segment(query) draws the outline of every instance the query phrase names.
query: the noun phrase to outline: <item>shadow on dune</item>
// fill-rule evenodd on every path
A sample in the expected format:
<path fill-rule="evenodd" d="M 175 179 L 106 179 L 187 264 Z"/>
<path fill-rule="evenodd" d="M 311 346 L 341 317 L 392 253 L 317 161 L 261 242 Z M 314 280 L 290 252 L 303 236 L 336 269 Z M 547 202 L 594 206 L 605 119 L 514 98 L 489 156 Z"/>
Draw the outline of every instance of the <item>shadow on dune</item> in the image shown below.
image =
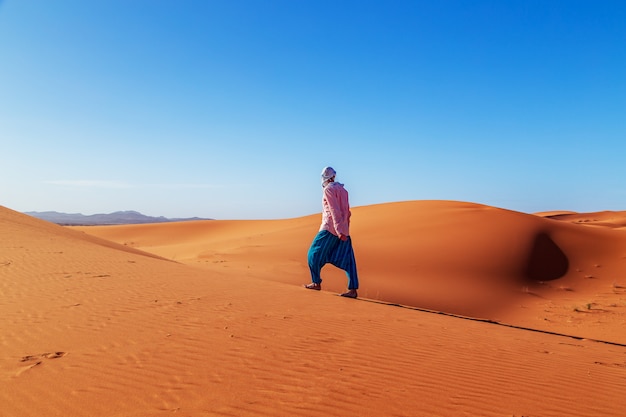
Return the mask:
<path fill-rule="evenodd" d="M 539 233 L 535 238 L 531 249 L 524 273 L 526 279 L 534 281 L 550 281 L 560 278 L 566 274 L 569 268 L 569 261 L 566 255 L 547 233 Z"/>

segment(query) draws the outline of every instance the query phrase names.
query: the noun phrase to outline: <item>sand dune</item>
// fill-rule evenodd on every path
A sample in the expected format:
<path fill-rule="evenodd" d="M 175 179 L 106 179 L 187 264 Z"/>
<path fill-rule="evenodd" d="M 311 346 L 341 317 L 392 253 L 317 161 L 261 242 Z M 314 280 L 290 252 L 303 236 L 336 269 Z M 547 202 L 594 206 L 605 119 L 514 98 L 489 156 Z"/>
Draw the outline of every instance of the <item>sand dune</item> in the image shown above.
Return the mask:
<path fill-rule="evenodd" d="M 601 339 L 612 337 L 626 343 L 626 336 L 613 334 L 595 323 L 580 323 L 580 310 L 608 310 L 611 314 L 598 315 L 610 320 L 626 320 L 619 298 L 626 281 L 622 274 L 626 266 L 626 235 L 606 228 L 585 228 L 575 224 L 476 204 L 446 201 L 416 201 L 354 208 L 352 232 L 362 287 L 359 294 L 363 297 L 422 308 L 502 321 L 554 331 L 567 331 Z M 77 228 L 94 235 L 212 271 L 299 285 L 309 280 L 306 258 L 307 248 L 319 225 L 319 214 L 302 218 L 276 221 L 211 221 L 168 224 Z M 339 293 L 347 285 L 344 273 L 329 265 L 324 271 L 324 288 Z"/>
<path fill-rule="evenodd" d="M 542 213 L 543 216 L 549 218 L 557 220 L 580 224 L 591 226 L 597 226 L 613 228 L 626 228 L 626 211 L 602 211 L 604 212 L 586 213 L 564 212 Z"/>
<path fill-rule="evenodd" d="M 298 416 L 465 415 L 502 416 L 623 415 L 626 368 L 622 335 L 624 301 L 619 277 L 624 275 L 625 233 L 610 228 L 590 227 L 468 203 L 446 202 L 411 202 L 355 208 L 353 214 L 353 235 L 361 276 L 363 297 L 481 317 L 588 338 L 581 339 L 334 296 L 346 283 L 342 273 L 327 267 L 323 292 L 312 292 L 299 287 L 308 280 L 305 253 L 318 225 L 319 215 L 276 221 L 217 221 L 70 230 L 0 207 L 0 323 L 3 352 L 0 362 L 0 409 L 5 416 Z M 589 340 L 605 338 L 608 343 Z"/>

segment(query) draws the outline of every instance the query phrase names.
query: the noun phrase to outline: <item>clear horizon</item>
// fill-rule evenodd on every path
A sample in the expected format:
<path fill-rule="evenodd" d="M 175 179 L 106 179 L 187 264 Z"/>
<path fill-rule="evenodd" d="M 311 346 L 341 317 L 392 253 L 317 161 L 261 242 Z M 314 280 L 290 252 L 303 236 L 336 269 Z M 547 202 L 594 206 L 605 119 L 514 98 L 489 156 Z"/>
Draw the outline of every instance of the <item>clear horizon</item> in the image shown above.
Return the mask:
<path fill-rule="evenodd" d="M 3 158 L 0 168 L 0 204 L 16 211 L 52 211 L 88 214 L 133 210 L 151 216 L 229 219 L 270 219 L 298 217 L 320 212 L 319 172 L 328 164 L 338 170 L 337 180 L 347 185 L 353 206 L 412 200 L 451 200 L 473 202 L 522 212 L 626 210 L 625 166 L 622 155 L 626 147 L 626 5 L 620 1 L 394 1 L 146 1 L 20 1 L 0 1 L 0 130 Z"/>

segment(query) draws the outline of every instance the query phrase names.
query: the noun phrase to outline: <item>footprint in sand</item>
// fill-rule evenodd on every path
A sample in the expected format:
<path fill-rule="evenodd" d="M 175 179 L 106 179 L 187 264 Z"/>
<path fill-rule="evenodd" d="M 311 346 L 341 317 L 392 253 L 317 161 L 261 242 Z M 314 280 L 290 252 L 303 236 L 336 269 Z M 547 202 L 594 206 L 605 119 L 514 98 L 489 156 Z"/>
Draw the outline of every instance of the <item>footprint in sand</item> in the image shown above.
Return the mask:
<path fill-rule="evenodd" d="M 49 352 L 36 355 L 31 355 L 23 356 L 20 360 L 20 362 L 29 362 L 28 366 L 21 367 L 15 374 L 16 377 L 21 375 L 22 373 L 42 364 L 44 359 L 53 359 L 60 358 L 68 354 L 66 352 L 57 351 L 59 352 Z"/>
<path fill-rule="evenodd" d="M 66 352 L 62 352 L 58 351 L 60 352 L 44 353 L 36 355 L 29 355 L 22 357 L 20 361 L 24 362 L 42 359 L 44 358 L 47 359 L 53 359 L 62 357 L 68 354 Z"/>

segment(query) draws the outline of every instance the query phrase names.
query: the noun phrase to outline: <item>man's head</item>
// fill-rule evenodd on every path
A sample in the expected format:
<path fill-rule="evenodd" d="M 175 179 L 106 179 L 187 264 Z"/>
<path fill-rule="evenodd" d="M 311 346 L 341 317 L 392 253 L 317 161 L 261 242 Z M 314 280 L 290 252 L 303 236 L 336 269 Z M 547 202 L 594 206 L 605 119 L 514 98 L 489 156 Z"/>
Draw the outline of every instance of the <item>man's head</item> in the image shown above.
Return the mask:
<path fill-rule="evenodd" d="M 325 167 L 322 172 L 321 175 L 321 179 L 322 187 L 323 187 L 329 183 L 334 181 L 336 175 L 336 171 L 331 167 Z"/>

